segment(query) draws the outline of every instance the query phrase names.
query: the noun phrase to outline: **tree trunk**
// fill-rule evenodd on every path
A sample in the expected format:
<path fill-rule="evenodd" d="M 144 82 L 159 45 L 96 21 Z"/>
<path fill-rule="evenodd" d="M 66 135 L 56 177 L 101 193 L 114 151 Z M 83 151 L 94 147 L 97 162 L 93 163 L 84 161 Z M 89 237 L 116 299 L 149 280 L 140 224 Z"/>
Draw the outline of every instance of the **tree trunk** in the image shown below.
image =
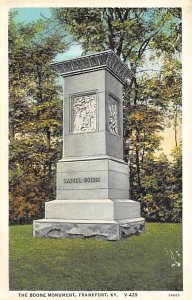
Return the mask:
<path fill-rule="evenodd" d="M 51 150 L 50 149 L 51 139 L 51 133 L 48 127 L 46 130 L 46 137 L 47 151 Z M 48 173 L 50 177 L 52 173 L 52 163 L 53 162 L 49 161 L 48 166 Z"/>
<path fill-rule="evenodd" d="M 140 150 L 136 149 L 136 164 L 137 178 L 137 192 L 140 192 L 141 185 L 140 172 L 140 164 L 139 155 L 139 151 Z"/>
<path fill-rule="evenodd" d="M 10 141 L 13 141 L 15 138 L 15 130 L 14 125 L 11 121 L 10 123 L 9 130 L 9 137 Z"/>
<path fill-rule="evenodd" d="M 175 141 L 175 146 L 177 147 L 178 146 L 177 135 L 177 128 L 178 124 L 177 115 L 177 107 L 176 105 L 175 118 L 174 123 L 174 127 Z"/>
<path fill-rule="evenodd" d="M 46 138 L 47 150 L 50 150 L 51 137 L 51 133 L 48 127 L 46 130 Z"/>

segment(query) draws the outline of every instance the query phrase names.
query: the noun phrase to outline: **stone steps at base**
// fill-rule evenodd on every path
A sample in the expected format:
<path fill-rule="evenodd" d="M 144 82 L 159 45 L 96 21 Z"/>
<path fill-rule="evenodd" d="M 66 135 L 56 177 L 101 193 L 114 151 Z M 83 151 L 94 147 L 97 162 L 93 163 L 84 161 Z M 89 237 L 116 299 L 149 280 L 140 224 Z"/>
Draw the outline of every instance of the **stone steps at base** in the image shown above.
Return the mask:
<path fill-rule="evenodd" d="M 140 217 L 140 203 L 132 200 L 124 199 L 99 199 L 97 200 L 55 200 L 45 203 L 45 219 L 52 219 L 75 220 L 92 220 L 106 220 L 110 221 L 126 219 L 132 219 Z"/>

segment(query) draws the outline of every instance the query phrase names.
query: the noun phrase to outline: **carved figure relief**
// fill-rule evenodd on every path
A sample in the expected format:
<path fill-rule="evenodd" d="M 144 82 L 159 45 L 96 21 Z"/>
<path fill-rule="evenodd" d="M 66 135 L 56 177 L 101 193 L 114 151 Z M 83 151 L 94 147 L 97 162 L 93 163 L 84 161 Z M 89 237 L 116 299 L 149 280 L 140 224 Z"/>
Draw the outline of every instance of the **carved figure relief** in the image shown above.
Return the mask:
<path fill-rule="evenodd" d="M 109 99 L 108 106 L 108 127 L 110 132 L 114 134 L 119 134 L 118 117 L 118 110 L 119 112 L 118 102 L 114 99 L 110 97 Z"/>
<path fill-rule="evenodd" d="M 96 94 L 92 94 L 90 95 L 85 95 L 74 97 L 72 103 L 72 123 L 73 133 L 92 132 L 96 130 L 97 107 L 96 98 Z"/>

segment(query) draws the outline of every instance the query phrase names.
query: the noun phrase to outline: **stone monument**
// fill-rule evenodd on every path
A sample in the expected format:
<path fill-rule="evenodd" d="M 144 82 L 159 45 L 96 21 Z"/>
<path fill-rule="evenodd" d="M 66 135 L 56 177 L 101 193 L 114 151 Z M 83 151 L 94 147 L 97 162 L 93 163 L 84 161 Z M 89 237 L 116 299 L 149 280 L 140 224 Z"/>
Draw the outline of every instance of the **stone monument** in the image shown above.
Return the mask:
<path fill-rule="evenodd" d="M 56 200 L 45 203 L 45 219 L 35 220 L 33 226 L 33 236 L 38 237 L 51 237 L 55 238 L 70 237 L 96 238 L 110 240 L 118 240 L 124 237 L 144 231 L 144 219 L 140 217 L 140 203 L 129 199 L 129 177 L 128 166 L 123 159 L 123 110 L 122 89 L 126 79 L 130 76 L 130 70 L 111 49 L 103 52 L 51 64 L 59 74 L 65 78 L 64 83 L 63 151 L 63 157 L 57 164 L 57 177 Z"/>

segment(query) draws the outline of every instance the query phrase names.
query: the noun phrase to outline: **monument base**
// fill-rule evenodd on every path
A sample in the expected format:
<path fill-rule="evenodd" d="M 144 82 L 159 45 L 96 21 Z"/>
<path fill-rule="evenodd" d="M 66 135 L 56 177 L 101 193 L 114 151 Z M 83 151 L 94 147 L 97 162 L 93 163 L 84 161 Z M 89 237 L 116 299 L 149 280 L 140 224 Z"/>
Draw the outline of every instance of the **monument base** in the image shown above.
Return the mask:
<path fill-rule="evenodd" d="M 145 224 L 144 218 L 137 218 L 131 219 L 117 221 L 99 220 L 73 220 L 51 219 L 45 219 L 35 220 L 33 223 L 33 237 L 56 238 L 63 238 L 67 237 L 72 238 L 91 238 L 103 240 L 107 240 L 112 241 L 119 240 L 124 237 L 126 237 L 144 232 Z"/>
<path fill-rule="evenodd" d="M 45 203 L 45 219 L 35 220 L 33 223 L 33 236 L 36 237 L 62 238 L 67 237 L 91 238 L 107 240 L 119 240 L 123 237 L 127 237 L 131 235 L 138 234 L 144 231 L 145 220 L 140 217 L 140 204 L 139 202 L 126 199 L 100 199 L 96 200 L 92 199 L 93 200 L 54 200 Z"/>

